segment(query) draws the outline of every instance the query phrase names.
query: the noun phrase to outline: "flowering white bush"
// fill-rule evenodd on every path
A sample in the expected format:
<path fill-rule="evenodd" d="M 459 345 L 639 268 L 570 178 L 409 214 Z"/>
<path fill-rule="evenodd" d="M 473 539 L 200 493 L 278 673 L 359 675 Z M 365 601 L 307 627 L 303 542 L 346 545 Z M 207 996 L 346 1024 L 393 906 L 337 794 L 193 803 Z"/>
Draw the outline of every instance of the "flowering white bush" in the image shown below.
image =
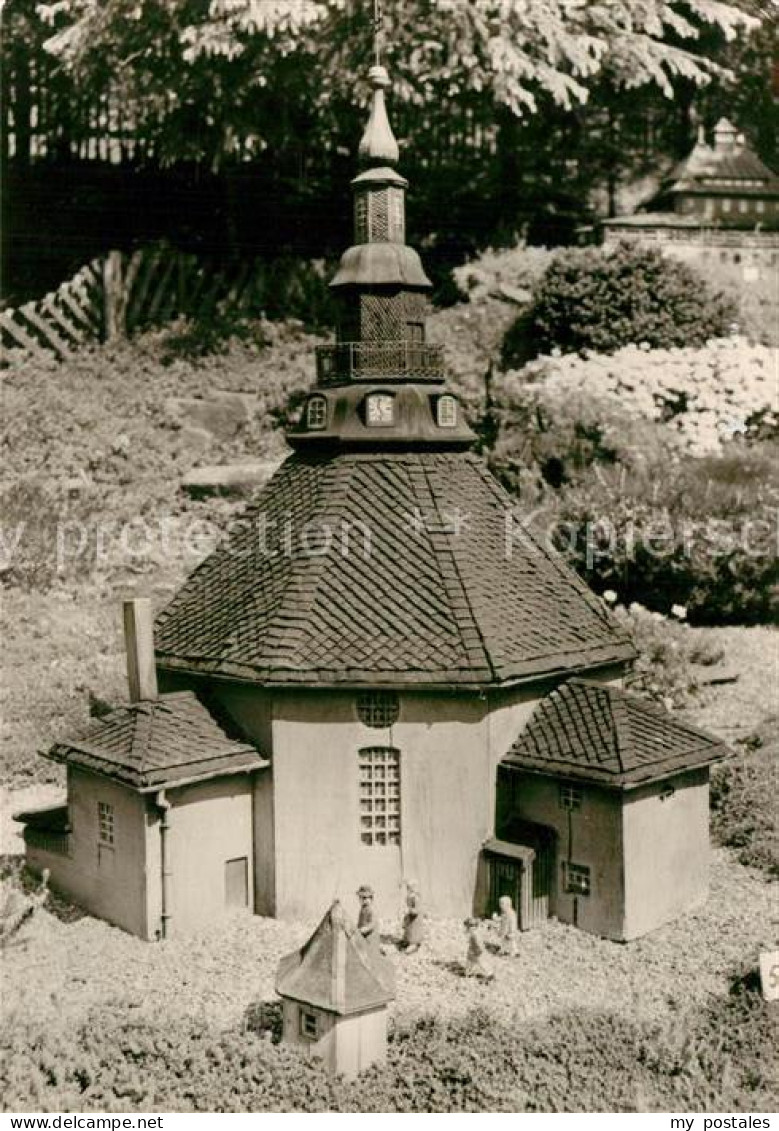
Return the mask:
<path fill-rule="evenodd" d="M 731 436 L 747 433 L 755 419 L 770 427 L 779 426 L 779 349 L 750 343 L 743 338 L 733 337 L 709 341 L 704 348 L 649 349 L 641 345 L 631 345 L 609 355 L 591 353 L 539 357 L 515 375 L 538 402 L 553 411 L 555 406 L 568 405 L 578 397 L 614 407 L 643 418 L 668 424 L 693 454 L 715 453 Z"/>

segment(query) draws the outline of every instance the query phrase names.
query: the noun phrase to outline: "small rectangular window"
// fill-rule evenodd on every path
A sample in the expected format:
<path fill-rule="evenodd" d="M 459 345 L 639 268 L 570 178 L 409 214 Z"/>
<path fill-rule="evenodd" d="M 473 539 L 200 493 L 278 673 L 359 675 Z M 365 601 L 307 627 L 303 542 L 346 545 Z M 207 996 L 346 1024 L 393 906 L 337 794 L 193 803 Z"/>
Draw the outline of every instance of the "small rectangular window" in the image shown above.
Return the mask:
<path fill-rule="evenodd" d="M 723 212 L 731 212 L 731 200 L 728 198 L 723 198 L 722 203 L 722 208 Z"/>
<path fill-rule="evenodd" d="M 98 804 L 98 839 L 101 844 L 110 845 L 114 845 L 114 809 L 113 805 L 100 801 Z"/>
<path fill-rule="evenodd" d="M 318 1018 L 316 1014 L 305 1010 L 300 1009 L 300 1035 L 311 1040 L 316 1040 L 319 1035 L 319 1031 Z"/>
<path fill-rule="evenodd" d="M 321 396 L 314 396 L 307 402 L 306 417 L 306 422 L 309 430 L 321 430 L 325 428 L 327 423 L 327 402 L 325 398 Z"/>
<path fill-rule="evenodd" d="M 745 214 L 749 211 L 749 203 L 745 200 L 740 200 L 739 203 L 739 209 L 740 213 Z"/>
<path fill-rule="evenodd" d="M 439 397 L 436 406 L 437 423 L 439 427 L 452 428 L 457 426 L 457 400 L 452 396 L 447 394 Z"/>
<path fill-rule="evenodd" d="M 580 809 L 582 802 L 582 792 L 580 788 L 571 786 L 560 786 L 559 801 L 561 808 L 568 810 L 576 810 Z"/>
<path fill-rule="evenodd" d="M 590 867 L 567 862 L 564 865 L 565 891 L 571 894 L 586 896 L 590 895 L 591 890 Z"/>
<path fill-rule="evenodd" d="M 765 201 L 761 200 L 756 200 L 756 211 L 762 215 L 765 211 Z"/>

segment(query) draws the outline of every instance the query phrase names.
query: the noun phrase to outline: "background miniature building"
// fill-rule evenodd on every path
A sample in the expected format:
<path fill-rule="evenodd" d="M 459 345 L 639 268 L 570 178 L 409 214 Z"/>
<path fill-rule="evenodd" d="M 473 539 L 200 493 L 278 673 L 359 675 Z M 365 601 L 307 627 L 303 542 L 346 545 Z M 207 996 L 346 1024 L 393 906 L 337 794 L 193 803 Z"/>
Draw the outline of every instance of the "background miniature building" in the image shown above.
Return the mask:
<path fill-rule="evenodd" d="M 359 933 L 347 924 L 341 904 L 335 901 L 307 943 L 299 950 L 280 960 L 275 988 L 283 1000 L 283 1041 L 304 1048 L 310 1056 L 321 1059 L 329 1072 L 352 1078 L 367 1068 L 386 1059 L 387 1005 L 394 997 L 392 965 L 377 949 L 368 947 Z"/>
<path fill-rule="evenodd" d="M 715 126 L 713 147 L 707 144 L 702 132 L 690 154 L 674 171 L 666 194 L 676 213 L 699 217 L 708 222 L 716 220 L 728 225 L 779 224 L 779 179 L 760 159 L 748 144 L 745 138 L 725 117 Z"/>
<path fill-rule="evenodd" d="M 608 244 L 626 238 L 639 238 L 661 242 L 682 242 L 705 229 L 707 240 L 715 237 L 707 229 L 732 230 L 734 239 L 739 229 L 747 236 L 748 230 L 757 228 L 756 237 L 762 237 L 766 247 L 776 248 L 775 234 L 779 226 L 779 177 L 764 164 L 745 139 L 727 119 L 721 118 L 714 130 L 714 145 L 708 145 L 702 128 L 692 150 L 675 168 L 667 182 L 647 204 L 632 215 L 620 216 L 603 221 L 604 242 Z M 745 247 L 761 246 L 750 241 Z"/>
<path fill-rule="evenodd" d="M 253 868 L 252 775 L 268 766 L 252 745 L 231 739 L 192 691 L 157 696 L 149 601 L 127 603 L 128 659 L 132 702 L 96 719 L 82 735 L 56 744 L 45 755 L 67 766 L 67 805 L 17 817 L 24 822 L 27 862 L 35 871 L 50 870 L 52 886 L 67 894 L 88 911 L 146 939 L 176 935 L 214 921 L 237 908 L 250 906 Z"/>
<path fill-rule="evenodd" d="M 524 842 L 535 857 L 519 868 L 498 841 L 489 843 L 487 893 L 489 910 L 497 909 L 498 896 L 508 893 L 520 909 L 547 899 L 547 912 L 589 931 L 618 940 L 634 939 L 704 901 L 708 884 L 709 834 L 709 766 L 729 753 L 722 743 L 705 733 L 672 719 L 662 707 L 613 687 L 574 678 L 544 700 L 501 764 L 499 834 L 504 841 Z"/>

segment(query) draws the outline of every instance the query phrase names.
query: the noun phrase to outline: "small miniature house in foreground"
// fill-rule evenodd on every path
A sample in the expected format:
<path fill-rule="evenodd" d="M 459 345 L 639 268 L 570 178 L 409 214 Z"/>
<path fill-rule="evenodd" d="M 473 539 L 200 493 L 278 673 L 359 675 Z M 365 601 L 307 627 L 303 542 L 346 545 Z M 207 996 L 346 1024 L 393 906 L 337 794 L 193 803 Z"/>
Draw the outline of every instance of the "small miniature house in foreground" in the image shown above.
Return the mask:
<path fill-rule="evenodd" d="M 635 648 L 604 604 L 564 562 L 528 532 L 509 497 L 471 448 L 474 437 L 445 378 L 442 348 L 426 341 L 427 278 L 418 255 L 405 244 L 405 181 L 395 169 L 399 153 L 384 109 L 385 70 L 373 67 L 373 111 L 359 150 L 362 170 L 353 183 L 355 244 L 346 251 L 332 285 L 340 303 L 336 342 L 317 351 L 317 383 L 287 437 L 293 452 L 248 509 L 239 528 L 197 568 L 156 621 L 156 675 L 165 694 L 157 696 L 150 632 L 128 651 L 147 675 L 137 700 L 49 753 L 69 766 L 68 810 L 27 816 L 28 859 L 92 911 L 149 939 L 193 928 L 243 903 L 259 914 L 300 920 L 321 916 L 323 897 L 347 900 L 362 883 L 370 884 L 384 916 L 396 912 L 404 879 L 418 879 L 429 915 L 459 917 L 496 911 L 498 895 L 510 890 L 525 928 L 554 915 L 614 938 L 628 938 L 654 927 L 703 898 L 708 848 L 708 767 L 725 748 L 620 690 Z"/>
<path fill-rule="evenodd" d="M 308 1055 L 322 1060 L 329 1072 L 352 1078 L 367 1068 L 386 1059 L 387 1005 L 394 997 L 394 973 L 391 964 L 376 947 L 368 946 L 360 933 L 347 923 L 341 904 L 335 901 L 307 943 L 299 950 L 282 959 L 277 972 L 276 991 L 283 999 L 283 1040 L 304 1050 Z"/>

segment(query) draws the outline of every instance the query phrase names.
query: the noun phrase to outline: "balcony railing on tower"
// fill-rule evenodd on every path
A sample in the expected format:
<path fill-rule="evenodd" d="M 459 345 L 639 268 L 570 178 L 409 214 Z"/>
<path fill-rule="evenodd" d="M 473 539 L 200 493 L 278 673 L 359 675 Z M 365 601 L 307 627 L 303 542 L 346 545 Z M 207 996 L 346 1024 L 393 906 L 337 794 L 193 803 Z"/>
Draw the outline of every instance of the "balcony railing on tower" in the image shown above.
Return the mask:
<path fill-rule="evenodd" d="M 398 341 L 378 344 L 359 342 L 344 342 L 333 345 L 318 347 L 316 351 L 318 381 L 322 386 L 352 380 L 391 380 L 440 381 L 443 376 L 443 346 L 407 341 Z"/>

